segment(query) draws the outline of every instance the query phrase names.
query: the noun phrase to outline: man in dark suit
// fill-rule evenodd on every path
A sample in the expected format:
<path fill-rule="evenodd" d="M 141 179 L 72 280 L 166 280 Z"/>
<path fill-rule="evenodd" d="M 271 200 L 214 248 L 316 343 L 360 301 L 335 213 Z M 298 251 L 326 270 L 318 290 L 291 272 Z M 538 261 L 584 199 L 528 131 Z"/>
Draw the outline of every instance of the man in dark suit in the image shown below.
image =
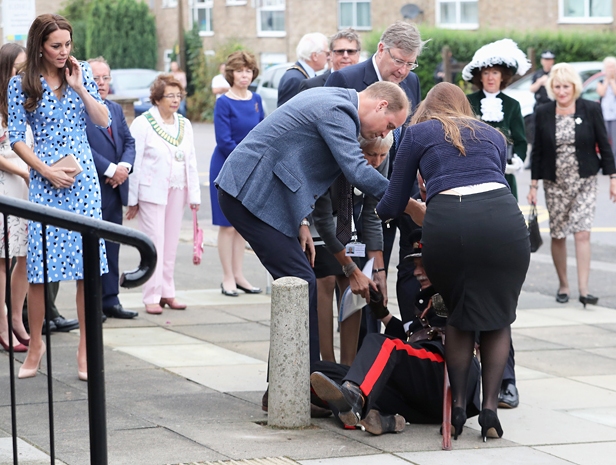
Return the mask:
<path fill-rule="evenodd" d="M 323 73 L 312 78 L 300 81 L 299 86 L 299 92 L 311 88 L 324 86 L 328 78 L 333 71 L 337 71 L 348 66 L 357 64 L 359 60 L 361 48 L 361 42 L 357 33 L 352 28 L 347 28 L 335 34 L 330 40 L 330 66 L 328 70 Z"/>
<path fill-rule="evenodd" d="M 296 95 L 299 91 L 299 86 L 302 81 L 316 76 L 316 72 L 321 71 L 327 63 L 329 55 L 329 50 L 327 37 L 320 33 L 310 33 L 303 36 L 300 40 L 296 48 L 297 60 L 295 64 L 288 69 L 282 77 L 279 84 L 277 106 L 279 107 Z"/>
<path fill-rule="evenodd" d="M 413 111 L 421 100 L 420 84 L 417 76 L 411 72 L 417 65 L 417 58 L 421 52 L 424 44 L 415 25 L 399 21 L 388 27 L 381 36 L 376 53 L 370 59 L 356 65 L 347 67 L 330 75 L 325 85 L 328 86 L 350 88 L 361 91 L 375 82 L 386 81 L 398 84 L 405 92 Z M 396 227 L 400 228 L 400 264 L 398 268 L 397 292 L 403 321 L 410 321 L 413 317 L 412 303 L 419 289 L 419 285 L 413 275 L 414 265 L 409 261 L 404 262 L 402 258 L 411 253 L 412 245 L 409 240 L 410 233 L 416 226 L 408 216 L 404 215 L 400 218 L 383 225 L 384 247 L 384 263 L 387 270 L 396 232 Z M 397 148 L 405 129 L 400 130 L 394 132 L 394 144 L 390 150 L 388 178 L 390 176 Z"/>
<path fill-rule="evenodd" d="M 135 143 L 125 120 L 121 106 L 106 99 L 109 92 L 109 86 L 111 79 L 110 68 L 104 58 L 100 57 L 95 59 L 89 60 L 95 80 L 98 86 L 100 95 L 109 109 L 112 119 L 111 128 L 102 128 L 93 124 L 86 114 L 87 134 L 100 182 L 102 201 L 102 216 L 104 220 L 118 224 L 122 224 L 122 206 L 127 205 L 128 197 L 128 177 L 135 159 Z M 118 300 L 119 286 L 119 244 L 113 242 L 105 241 L 109 269 L 109 273 L 102 275 L 103 313 L 108 317 L 130 319 L 138 316 L 137 312 L 124 309 Z"/>

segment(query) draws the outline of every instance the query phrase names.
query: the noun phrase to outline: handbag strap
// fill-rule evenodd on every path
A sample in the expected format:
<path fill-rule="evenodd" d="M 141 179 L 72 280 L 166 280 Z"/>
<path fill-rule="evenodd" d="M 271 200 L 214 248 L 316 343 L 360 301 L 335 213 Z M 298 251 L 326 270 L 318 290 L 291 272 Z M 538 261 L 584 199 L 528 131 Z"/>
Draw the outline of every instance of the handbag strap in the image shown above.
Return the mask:
<path fill-rule="evenodd" d="M 190 209 L 192 210 L 193 218 L 193 237 L 196 237 L 198 230 L 197 211 L 194 209 Z"/>

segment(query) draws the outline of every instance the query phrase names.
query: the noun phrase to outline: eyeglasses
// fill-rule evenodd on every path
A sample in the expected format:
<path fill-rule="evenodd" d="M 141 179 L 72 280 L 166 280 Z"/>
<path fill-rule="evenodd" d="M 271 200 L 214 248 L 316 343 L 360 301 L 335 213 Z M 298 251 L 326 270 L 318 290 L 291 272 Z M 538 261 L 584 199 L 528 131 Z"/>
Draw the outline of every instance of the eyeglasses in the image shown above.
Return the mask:
<path fill-rule="evenodd" d="M 339 49 L 337 50 L 332 50 L 333 53 L 342 57 L 345 53 L 349 55 L 347 56 L 352 56 L 356 55 L 359 51 L 358 49 Z"/>
<path fill-rule="evenodd" d="M 166 94 L 168 95 L 163 95 L 163 98 L 169 99 L 170 100 L 177 99 L 181 100 L 184 96 L 184 94 Z"/>
<path fill-rule="evenodd" d="M 108 82 L 112 80 L 111 76 L 107 75 L 103 75 L 105 76 L 93 76 L 93 78 L 95 82 L 101 81 Z"/>
<path fill-rule="evenodd" d="M 389 48 L 387 48 L 388 53 L 395 64 L 396 66 L 400 67 L 404 66 L 410 70 L 412 70 L 411 71 L 415 69 L 419 66 L 418 63 L 408 62 L 406 62 L 393 56 Z"/>

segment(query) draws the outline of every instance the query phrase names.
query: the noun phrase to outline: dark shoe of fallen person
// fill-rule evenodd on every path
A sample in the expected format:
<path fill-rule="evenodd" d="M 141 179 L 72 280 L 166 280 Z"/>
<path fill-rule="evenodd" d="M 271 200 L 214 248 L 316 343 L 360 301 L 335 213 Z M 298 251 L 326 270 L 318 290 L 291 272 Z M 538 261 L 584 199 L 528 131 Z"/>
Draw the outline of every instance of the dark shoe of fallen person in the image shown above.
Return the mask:
<path fill-rule="evenodd" d="M 397 433 L 403 431 L 406 423 L 404 417 L 398 414 L 392 415 L 385 415 L 376 410 L 371 409 L 363 420 L 360 421 L 360 425 L 362 425 L 366 431 L 374 435 L 379 435 L 387 433 Z"/>
<path fill-rule="evenodd" d="M 59 317 L 54 318 L 50 321 L 50 329 L 53 333 L 54 331 L 58 332 L 68 332 L 74 329 L 79 328 L 79 323 L 77 319 L 66 319 L 62 316 L 57 316 Z M 55 329 L 52 328 L 55 326 Z M 53 326 L 51 324 L 53 322 Z"/>
<path fill-rule="evenodd" d="M 131 319 L 138 316 L 138 312 L 124 309 L 121 304 L 117 304 L 107 308 L 103 308 L 103 312 L 106 316 L 111 318 L 126 319 Z"/>
<path fill-rule="evenodd" d="M 508 409 L 516 408 L 519 404 L 519 396 L 518 391 L 516 387 L 513 383 L 508 383 L 505 387 L 501 388 L 501 390 L 499 394 L 498 405 L 499 408 L 510 408 Z"/>
<path fill-rule="evenodd" d="M 378 319 L 382 319 L 386 317 L 389 313 L 388 309 L 384 305 L 384 301 L 382 293 L 378 290 L 376 291 L 370 286 L 370 301 L 369 306 L 374 317 Z"/>
<path fill-rule="evenodd" d="M 364 403 L 364 398 L 359 387 L 351 382 L 345 381 L 341 386 L 320 372 L 315 372 L 311 374 L 311 384 L 317 396 L 321 399 L 327 402 L 330 407 L 337 409 L 340 420 L 347 426 L 356 426 L 361 419 L 361 415 Z"/>

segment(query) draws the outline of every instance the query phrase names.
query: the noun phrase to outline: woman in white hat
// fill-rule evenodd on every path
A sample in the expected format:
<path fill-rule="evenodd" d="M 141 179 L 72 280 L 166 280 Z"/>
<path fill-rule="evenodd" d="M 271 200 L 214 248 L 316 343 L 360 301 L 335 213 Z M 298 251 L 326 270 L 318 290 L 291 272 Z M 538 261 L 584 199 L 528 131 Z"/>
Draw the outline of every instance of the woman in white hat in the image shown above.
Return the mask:
<path fill-rule="evenodd" d="M 476 93 L 466 95 L 475 113 L 481 120 L 498 129 L 504 134 L 508 142 L 508 161 L 506 169 L 506 179 L 511 189 L 513 195 L 517 198 L 517 187 L 514 174 L 518 172 L 523 166 L 523 161 L 526 157 L 527 146 L 524 122 L 518 101 L 501 92 L 508 84 L 515 73 L 523 75 L 531 67 L 526 56 L 511 39 L 504 39 L 482 46 L 474 55 L 472 60 L 463 70 L 462 77 L 467 81 L 471 82 L 480 89 Z"/>

